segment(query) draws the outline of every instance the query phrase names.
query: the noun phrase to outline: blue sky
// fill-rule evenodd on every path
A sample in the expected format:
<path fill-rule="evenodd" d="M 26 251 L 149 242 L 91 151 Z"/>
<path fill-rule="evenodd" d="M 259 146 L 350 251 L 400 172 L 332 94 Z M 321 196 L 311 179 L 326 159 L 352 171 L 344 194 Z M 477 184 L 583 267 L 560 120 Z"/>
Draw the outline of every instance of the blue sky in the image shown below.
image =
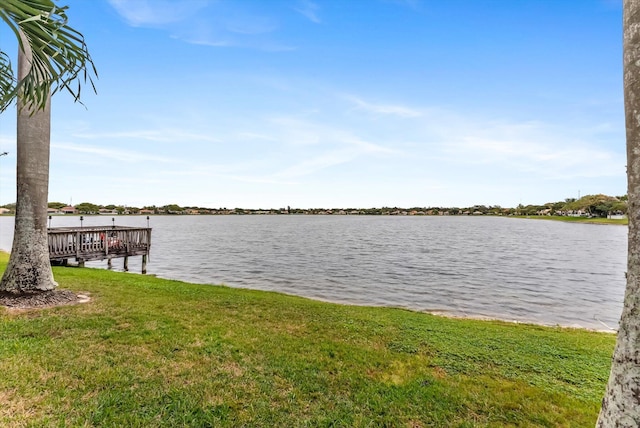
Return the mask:
<path fill-rule="evenodd" d="M 312 207 L 450 206 L 539 204 L 592 193 L 626 194 L 622 69 L 621 0 L 124 0 L 61 0 L 69 6 L 70 24 L 84 34 L 99 72 L 96 96 L 87 87 L 83 92 L 84 108 L 62 92 L 53 99 L 49 200 L 139 206 L 175 203 L 186 206 L 263 208 Z M 0 115 L 0 151 L 10 152 L 0 159 L 0 205 L 15 201 L 15 108 Z M 0 32 L 0 47 L 15 56 L 14 40 L 4 27 Z"/>

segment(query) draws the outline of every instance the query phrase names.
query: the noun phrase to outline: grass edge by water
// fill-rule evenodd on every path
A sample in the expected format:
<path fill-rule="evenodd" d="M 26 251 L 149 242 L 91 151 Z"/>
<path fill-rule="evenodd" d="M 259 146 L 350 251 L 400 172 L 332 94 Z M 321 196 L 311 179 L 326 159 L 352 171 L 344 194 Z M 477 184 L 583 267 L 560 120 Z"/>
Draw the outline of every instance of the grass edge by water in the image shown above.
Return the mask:
<path fill-rule="evenodd" d="M 511 216 L 508 218 L 522 219 L 543 220 L 560 221 L 570 223 L 592 224 L 597 225 L 628 225 L 628 218 L 617 219 L 603 218 L 572 217 L 568 216 Z"/>

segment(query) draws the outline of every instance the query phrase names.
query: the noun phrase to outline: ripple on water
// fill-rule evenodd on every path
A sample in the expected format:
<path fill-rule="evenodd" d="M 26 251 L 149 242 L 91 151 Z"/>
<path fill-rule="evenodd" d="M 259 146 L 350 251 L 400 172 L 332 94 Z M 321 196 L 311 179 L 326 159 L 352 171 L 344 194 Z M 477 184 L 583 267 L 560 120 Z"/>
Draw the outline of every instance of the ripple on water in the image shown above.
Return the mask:
<path fill-rule="evenodd" d="M 222 283 L 232 286 L 277 291 L 325 300 L 355 304 L 395 306 L 418 310 L 434 308 L 449 314 L 496 318 L 602 329 L 604 325 L 617 326 L 624 296 L 627 227 L 580 225 L 520 219 L 465 217 L 287 216 L 153 216 L 150 223 L 153 228 L 152 250 L 148 272 L 163 277 L 203 283 Z M 13 217 L 0 217 L 0 248 L 10 250 L 13 230 Z M 146 216 L 116 217 L 116 225 L 146 226 Z M 74 226 L 78 221 L 77 217 L 54 217 L 53 226 Z M 103 225 L 109 218 L 85 216 L 85 225 Z M 139 257 L 128 261 L 131 271 L 140 271 Z M 106 263 L 92 262 L 89 266 L 106 267 Z M 114 260 L 114 268 L 121 269 L 122 265 Z"/>

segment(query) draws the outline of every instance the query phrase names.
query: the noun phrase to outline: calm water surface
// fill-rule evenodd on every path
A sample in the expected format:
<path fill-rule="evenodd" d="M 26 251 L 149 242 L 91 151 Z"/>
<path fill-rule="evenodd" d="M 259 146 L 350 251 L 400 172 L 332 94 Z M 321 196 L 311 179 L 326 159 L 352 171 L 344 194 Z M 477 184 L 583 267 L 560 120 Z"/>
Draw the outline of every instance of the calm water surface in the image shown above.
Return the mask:
<path fill-rule="evenodd" d="M 503 319 L 601 329 L 616 328 L 621 311 L 625 284 L 627 227 L 621 226 L 592 225 L 533 220 L 484 217 L 300 216 L 151 216 L 152 247 L 148 272 L 165 278 L 283 292 L 323 300 L 353 304 L 391 306 L 465 316 L 494 317 Z M 10 250 L 13 230 L 13 217 L 0 217 L 0 249 Z M 146 216 L 115 216 L 116 225 L 146 226 Z M 79 217 L 53 217 L 52 226 L 79 226 Z M 85 216 L 84 225 L 111 225 L 111 216 Z M 139 272 L 140 257 L 130 259 L 130 271 Z M 92 262 L 89 266 L 106 267 L 106 262 Z M 121 259 L 115 259 L 114 267 L 122 267 Z"/>

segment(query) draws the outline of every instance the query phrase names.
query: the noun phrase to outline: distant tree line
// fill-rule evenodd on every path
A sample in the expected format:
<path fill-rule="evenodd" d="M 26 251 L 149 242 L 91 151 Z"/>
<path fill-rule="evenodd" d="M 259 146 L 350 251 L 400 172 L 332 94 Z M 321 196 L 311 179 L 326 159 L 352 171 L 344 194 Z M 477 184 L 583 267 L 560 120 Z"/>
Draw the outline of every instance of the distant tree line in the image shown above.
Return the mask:
<path fill-rule="evenodd" d="M 612 215 L 626 215 L 627 211 L 627 195 L 614 197 L 600 194 L 594 195 L 587 195 L 579 199 L 572 198 L 568 198 L 561 202 L 549 203 L 542 205 L 519 205 L 516 209 L 516 215 L 546 215 L 569 216 L 601 217 L 605 218 Z"/>
<path fill-rule="evenodd" d="M 541 205 L 521 205 L 511 208 L 505 208 L 498 205 L 476 205 L 469 207 L 411 207 L 407 208 L 397 207 L 365 208 L 293 208 L 289 206 L 285 208 L 252 209 L 223 207 L 217 208 L 190 206 L 183 207 L 177 204 L 171 204 L 160 206 L 155 205 L 139 207 L 112 204 L 106 205 L 101 205 L 88 202 L 83 202 L 74 206 L 74 213 L 87 215 L 102 214 L 135 215 L 139 214 L 174 215 L 255 215 L 297 214 L 334 215 L 489 215 L 512 216 L 567 216 L 606 217 L 614 215 L 627 215 L 627 195 L 614 197 L 601 194 L 596 195 L 587 195 L 579 199 L 568 198 L 563 201 L 552 202 Z M 67 204 L 59 202 L 51 202 L 47 205 L 53 210 L 60 210 L 67 208 Z M 8 209 L 10 214 L 15 213 L 15 204 L 7 204 L 0 207 Z"/>

